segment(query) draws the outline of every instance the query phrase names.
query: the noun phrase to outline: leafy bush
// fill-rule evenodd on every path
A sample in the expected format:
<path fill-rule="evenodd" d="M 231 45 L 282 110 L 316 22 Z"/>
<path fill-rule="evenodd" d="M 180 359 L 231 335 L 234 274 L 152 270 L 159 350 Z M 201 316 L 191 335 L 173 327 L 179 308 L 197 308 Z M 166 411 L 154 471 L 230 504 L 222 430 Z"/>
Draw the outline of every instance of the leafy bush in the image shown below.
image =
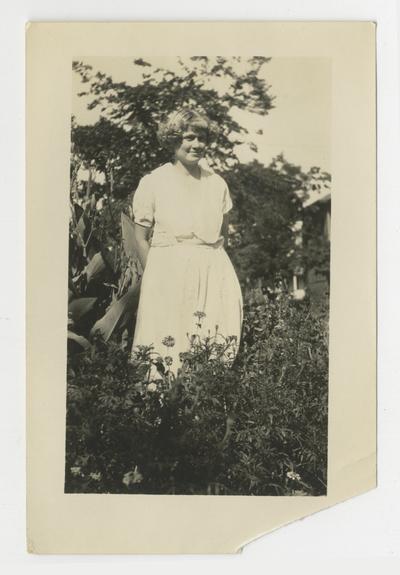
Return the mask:
<path fill-rule="evenodd" d="M 97 338 L 93 347 L 69 358 L 65 492 L 108 493 L 283 495 L 321 495 L 326 493 L 328 368 L 327 310 L 313 308 L 306 302 L 294 302 L 284 293 L 273 300 L 259 294 L 247 299 L 240 351 L 233 363 L 228 356 L 236 342 L 228 337 L 222 345 L 212 337 L 201 339 L 195 334 L 191 338 L 190 349 L 182 355 L 183 367 L 176 377 L 169 370 L 168 348 L 174 341 L 167 337 L 164 357 L 157 356 L 150 348 L 141 348 L 133 355 L 111 340 L 107 343 Z"/>

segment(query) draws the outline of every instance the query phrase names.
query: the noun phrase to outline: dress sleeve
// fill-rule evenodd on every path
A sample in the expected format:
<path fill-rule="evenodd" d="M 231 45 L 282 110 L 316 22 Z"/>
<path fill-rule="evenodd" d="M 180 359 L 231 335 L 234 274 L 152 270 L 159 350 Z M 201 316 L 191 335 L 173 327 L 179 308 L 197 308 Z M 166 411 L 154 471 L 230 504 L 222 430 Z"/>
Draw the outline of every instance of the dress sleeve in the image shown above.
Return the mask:
<path fill-rule="evenodd" d="M 132 209 L 135 223 L 139 224 L 145 227 L 152 227 L 154 223 L 154 213 L 155 211 L 154 194 L 153 188 L 151 184 L 151 178 L 149 182 L 149 176 L 144 176 L 140 181 L 133 198 Z"/>
<path fill-rule="evenodd" d="M 227 213 L 231 210 L 233 206 L 228 186 L 227 186 L 226 182 L 224 182 L 225 186 L 224 188 L 223 199 L 223 214 Z"/>

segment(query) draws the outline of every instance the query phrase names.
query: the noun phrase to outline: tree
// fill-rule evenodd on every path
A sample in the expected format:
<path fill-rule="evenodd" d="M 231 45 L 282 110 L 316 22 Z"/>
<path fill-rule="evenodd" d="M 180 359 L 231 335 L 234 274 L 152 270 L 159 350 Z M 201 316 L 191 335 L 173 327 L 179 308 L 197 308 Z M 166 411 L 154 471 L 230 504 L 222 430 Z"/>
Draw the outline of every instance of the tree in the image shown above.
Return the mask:
<path fill-rule="evenodd" d="M 116 188 L 126 195 L 135 189 L 140 178 L 162 163 L 170 159 L 157 140 L 157 127 L 160 119 L 179 107 L 192 105 L 203 111 L 218 128 L 216 141 L 212 145 L 212 157 L 208 158 L 211 164 L 221 172 L 227 171 L 238 161 L 234 151 L 235 145 L 242 143 L 247 130 L 232 119 L 231 110 L 238 108 L 265 116 L 271 108 L 273 99 L 265 82 L 259 75 L 261 68 L 269 59 L 262 57 L 255 57 L 243 60 L 239 57 L 229 59 L 225 58 L 192 57 L 186 62 L 179 60 L 180 69 L 176 72 L 154 67 L 140 59 L 133 62 L 134 66 L 144 68 L 142 81 L 135 86 L 129 85 L 125 82 L 115 83 L 112 78 L 100 72 L 94 73 L 91 67 L 80 62 L 73 62 L 73 70 L 80 75 L 83 83 L 88 84 L 88 89 L 80 94 L 89 97 L 88 109 L 97 108 L 103 116 L 95 126 L 73 127 L 72 139 L 84 156 L 91 156 L 98 170 L 106 172 L 107 156 L 114 161 L 114 178 Z"/>
<path fill-rule="evenodd" d="M 231 255 L 243 285 L 252 285 L 258 279 L 265 286 L 273 287 L 278 276 L 289 279 L 301 261 L 301 252 L 297 240 L 296 222 L 302 219 L 303 204 L 298 192 L 306 177 L 299 167 L 294 166 L 285 161 L 282 155 L 280 156 L 267 167 L 257 161 L 244 165 L 238 165 L 226 175 L 234 200 L 230 241 Z"/>

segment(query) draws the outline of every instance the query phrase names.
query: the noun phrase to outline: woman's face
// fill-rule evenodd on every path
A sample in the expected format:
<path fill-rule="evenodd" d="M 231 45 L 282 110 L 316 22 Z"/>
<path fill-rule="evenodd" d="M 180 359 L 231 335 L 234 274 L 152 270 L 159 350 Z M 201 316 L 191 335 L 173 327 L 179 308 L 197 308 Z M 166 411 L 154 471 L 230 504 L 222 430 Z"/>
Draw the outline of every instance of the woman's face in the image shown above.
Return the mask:
<path fill-rule="evenodd" d="M 195 166 L 204 157 L 207 141 L 206 131 L 203 129 L 195 127 L 188 127 L 183 133 L 181 143 L 175 148 L 175 159 L 180 161 L 183 164 L 189 166 Z"/>

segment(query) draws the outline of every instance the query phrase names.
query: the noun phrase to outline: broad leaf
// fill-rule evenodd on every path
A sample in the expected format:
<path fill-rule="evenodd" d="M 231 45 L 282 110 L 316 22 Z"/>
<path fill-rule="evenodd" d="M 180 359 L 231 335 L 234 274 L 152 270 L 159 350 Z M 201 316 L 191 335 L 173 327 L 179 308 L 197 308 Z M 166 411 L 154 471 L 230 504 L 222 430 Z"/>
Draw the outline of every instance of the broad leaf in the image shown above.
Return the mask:
<path fill-rule="evenodd" d="M 85 350 L 91 347 L 90 343 L 87 339 L 80 335 L 76 334 L 72 331 L 68 331 L 67 333 L 68 339 L 68 347 L 70 348 L 72 342 L 72 346 L 76 348 L 74 349 L 77 351 L 76 347 L 79 346 L 78 349 L 81 348 Z M 75 345 L 73 344 L 77 344 L 77 346 Z"/>
<path fill-rule="evenodd" d="M 128 258 L 135 259 L 137 258 L 137 248 L 135 236 L 134 231 L 134 223 L 126 214 L 122 212 L 121 217 L 122 241 L 125 253 Z"/>
<path fill-rule="evenodd" d="M 84 214 L 82 214 L 75 228 L 75 231 L 78 245 L 82 247 L 84 247 L 84 237 L 86 229 L 86 226 L 84 218 Z"/>
<path fill-rule="evenodd" d="M 97 299 L 98 298 L 93 297 L 89 298 L 79 298 L 71 301 L 68 306 L 68 313 L 71 318 L 75 322 L 79 321 L 82 317 L 92 309 Z"/>
<path fill-rule="evenodd" d="M 93 257 L 87 265 L 85 269 L 87 279 L 87 283 L 98 277 L 106 269 L 106 265 L 102 256 L 100 252 L 97 252 Z"/>
<path fill-rule="evenodd" d="M 133 316 L 138 304 L 139 297 L 140 285 L 136 284 L 135 286 L 131 286 L 125 294 L 111 305 L 105 315 L 101 319 L 96 322 L 90 333 L 91 337 L 96 333 L 100 333 L 104 340 L 107 341 L 116 330 L 120 331 L 126 327 L 133 320 Z"/>

